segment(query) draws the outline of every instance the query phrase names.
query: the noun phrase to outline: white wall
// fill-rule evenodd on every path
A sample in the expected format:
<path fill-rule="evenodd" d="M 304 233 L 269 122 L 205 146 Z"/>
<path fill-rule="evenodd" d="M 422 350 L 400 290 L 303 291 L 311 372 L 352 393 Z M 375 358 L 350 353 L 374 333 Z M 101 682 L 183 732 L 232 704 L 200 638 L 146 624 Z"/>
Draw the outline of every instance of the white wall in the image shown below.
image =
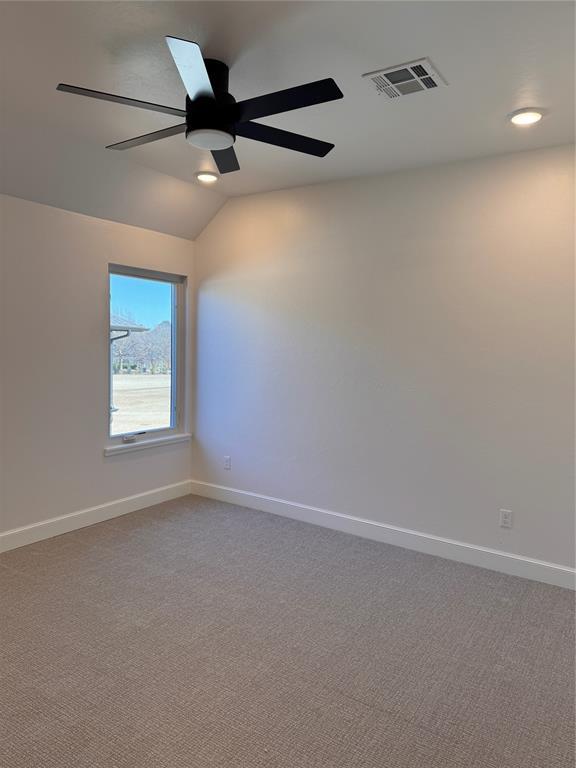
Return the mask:
<path fill-rule="evenodd" d="M 105 458 L 102 451 L 107 442 L 107 364 L 108 262 L 113 262 L 161 270 L 192 276 L 193 242 L 143 229 L 101 220 L 1 195 L 0 350 L 2 409 L 1 454 L 3 508 L 0 530 L 13 529 L 189 479 L 190 471 L 190 443 Z"/>
<path fill-rule="evenodd" d="M 570 148 L 559 148 L 230 200 L 196 243 L 0 195 L 0 531 L 23 526 L 194 478 L 570 566 L 574 557 L 573 450 L 573 160 Z M 106 369 L 107 265 L 111 261 L 192 275 L 192 252 L 197 253 L 198 314 L 197 430 L 193 450 L 186 444 L 105 458 L 107 395 Z M 514 530 L 504 532 L 496 523 L 500 506 L 515 510 Z M 232 455 L 232 471 L 223 470 L 223 455 Z"/>
<path fill-rule="evenodd" d="M 197 241 L 198 329 L 197 427 L 192 463 L 195 478 L 570 566 L 574 558 L 573 455 L 573 160 L 570 148 L 557 148 L 229 200 Z M 506 532 L 497 526 L 500 506 L 515 511 L 514 529 Z M 223 455 L 232 456 L 232 471 L 223 470 Z"/>

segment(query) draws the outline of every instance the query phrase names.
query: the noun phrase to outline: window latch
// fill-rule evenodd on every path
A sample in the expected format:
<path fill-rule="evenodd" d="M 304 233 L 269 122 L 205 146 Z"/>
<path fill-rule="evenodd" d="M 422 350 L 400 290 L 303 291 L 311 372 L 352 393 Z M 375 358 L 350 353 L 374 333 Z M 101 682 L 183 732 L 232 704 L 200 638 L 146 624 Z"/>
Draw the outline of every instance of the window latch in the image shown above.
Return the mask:
<path fill-rule="evenodd" d="M 126 434 L 122 436 L 122 442 L 125 443 L 132 443 L 136 442 L 137 438 L 140 436 L 145 434 L 144 430 L 141 432 L 134 433 L 128 434 Z"/>

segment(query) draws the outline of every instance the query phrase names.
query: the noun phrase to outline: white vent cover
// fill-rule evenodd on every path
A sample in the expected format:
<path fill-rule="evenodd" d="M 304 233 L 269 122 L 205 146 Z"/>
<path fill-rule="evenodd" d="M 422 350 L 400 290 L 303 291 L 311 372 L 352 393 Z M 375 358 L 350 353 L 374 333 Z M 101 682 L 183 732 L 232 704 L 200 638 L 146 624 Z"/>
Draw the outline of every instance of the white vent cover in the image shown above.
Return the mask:
<path fill-rule="evenodd" d="M 432 89 L 449 84 L 428 58 L 422 58 L 413 61 L 364 74 L 362 77 L 367 79 L 378 94 L 388 99 L 393 99 L 403 96 Z"/>

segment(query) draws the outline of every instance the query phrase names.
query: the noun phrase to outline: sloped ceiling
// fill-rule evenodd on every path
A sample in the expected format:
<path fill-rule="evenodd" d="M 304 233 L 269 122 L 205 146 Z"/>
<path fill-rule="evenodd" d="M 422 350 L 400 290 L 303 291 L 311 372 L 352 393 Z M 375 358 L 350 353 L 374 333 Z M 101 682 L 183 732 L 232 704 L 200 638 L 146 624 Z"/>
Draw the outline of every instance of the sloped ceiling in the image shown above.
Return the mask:
<path fill-rule="evenodd" d="M 574 133 L 574 5 L 563 2 L 430 2 L 121 2 L 0 2 L 2 73 L 1 141 L 2 145 L 1 190 L 5 193 L 80 212 L 194 239 L 230 196 L 379 173 L 404 168 L 572 142 Z M 344 100 L 280 115 L 262 122 L 335 142 L 337 148 L 324 159 L 318 159 L 242 139 L 235 145 L 242 169 L 221 179 L 216 190 L 199 186 L 194 180 L 194 172 L 211 166 L 210 156 L 188 146 L 181 135 L 122 153 L 105 150 L 107 144 L 171 125 L 175 118 L 55 92 L 59 81 L 176 106 L 183 105 L 184 90 L 163 39 L 167 33 L 199 41 L 206 56 L 221 58 L 231 66 L 231 90 L 238 100 L 332 75 L 344 93 Z M 360 77 L 365 72 L 411 60 L 429 55 L 448 80 L 450 86 L 388 102 L 377 96 Z M 517 130 L 506 120 L 507 113 L 522 106 L 539 106 L 548 111 L 544 120 L 533 129 Z"/>

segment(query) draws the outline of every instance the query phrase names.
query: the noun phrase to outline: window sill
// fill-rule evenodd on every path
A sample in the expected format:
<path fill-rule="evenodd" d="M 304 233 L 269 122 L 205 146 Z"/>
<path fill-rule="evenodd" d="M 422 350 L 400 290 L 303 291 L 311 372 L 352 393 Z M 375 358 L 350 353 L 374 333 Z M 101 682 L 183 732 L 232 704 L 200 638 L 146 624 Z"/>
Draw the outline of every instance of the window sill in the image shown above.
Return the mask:
<path fill-rule="evenodd" d="M 191 433 L 181 433 L 177 434 L 139 440 L 132 443 L 121 443 L 105 447 L 104 452 L 104 456 L 110 456 L 143 450 L 167 445 L 171 445 L 190 441 L 192 437 Z"/>

